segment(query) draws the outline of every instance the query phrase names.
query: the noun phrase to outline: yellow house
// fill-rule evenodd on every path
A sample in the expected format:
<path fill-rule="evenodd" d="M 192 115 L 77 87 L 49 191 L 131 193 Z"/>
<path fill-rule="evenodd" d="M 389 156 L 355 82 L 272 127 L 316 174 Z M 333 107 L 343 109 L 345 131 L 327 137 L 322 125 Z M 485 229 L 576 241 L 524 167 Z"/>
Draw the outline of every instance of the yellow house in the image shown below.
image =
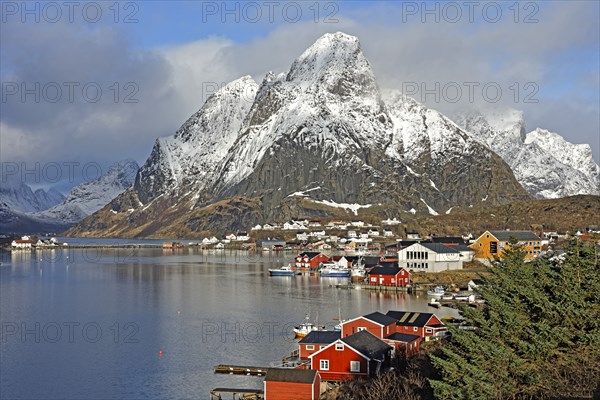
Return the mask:
<path fill-rule="evenodd" d="M 470 246 L 475 252 L 475 258 L 487 258 L 502 257 L 504 249 L 510 248 L 509 241 L 513 238 L 517 240 L 525 254 L 525 258 L 533 258 L 538 256 L 542 249 L 541 239 L 531 231 L 486 231 Z"/>

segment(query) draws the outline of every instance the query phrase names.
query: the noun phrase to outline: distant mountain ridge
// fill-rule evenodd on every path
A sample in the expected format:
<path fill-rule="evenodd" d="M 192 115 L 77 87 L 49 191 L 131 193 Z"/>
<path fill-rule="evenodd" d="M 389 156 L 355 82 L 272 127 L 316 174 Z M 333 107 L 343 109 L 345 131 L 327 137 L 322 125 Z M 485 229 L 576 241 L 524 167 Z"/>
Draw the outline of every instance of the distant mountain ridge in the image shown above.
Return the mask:
<path fill-rule="evenodd" d="M 455 116 L 454 120 L 476 140 L 492 149 L 510 165 L 517 179 L 530 194 L 538 198 L 558 198 L 582 194 L 600 195 L 600 168 L 593 158 L 591 148 L 588 144 L 572 144 L 558 134 L 539 128 L 527 133 L 523 113 L 515 109 L 501 112 L 473 112 Z"/>
<path fill-rule="evenodd" d="M 3 176 L 0 185 L 0 204 L 19 212 L 32 212 L 45 210 L 62 202 L 66 197 L 55 189 L 51 188 L 47 191 L 40 189 L 33 191 L 30 186 L 25 183 L 18 176 L 7 175 Z"/>
<path fill-rule="evenodd" d="M 48 207 L 40 209 L 34 209 L 29 200 L 31 189 L 26 185 L 12 181 L 12 189 L 2 190 L 2 200 L 0 204 L 1 232 L 22 233 L 27 233 L 43 231 L 60 232 L 75 224 L 103 207 L 113 199 L 132 186 L 139 167 L 134 160 L 126 160 L 113 164 L 105 174 L 92 181 L 81 184 L 71 189 L 67 197 L 63 196 L 59 198 L 53 189 L 39 194 L 39 198 L 54 200 L 45 202 Z"/>

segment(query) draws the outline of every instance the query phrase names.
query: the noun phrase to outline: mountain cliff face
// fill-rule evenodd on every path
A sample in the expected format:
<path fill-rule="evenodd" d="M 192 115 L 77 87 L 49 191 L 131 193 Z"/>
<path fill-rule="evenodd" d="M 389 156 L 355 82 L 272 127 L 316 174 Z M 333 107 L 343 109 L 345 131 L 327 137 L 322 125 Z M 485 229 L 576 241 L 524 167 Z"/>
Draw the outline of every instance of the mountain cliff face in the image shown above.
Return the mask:
<path fill-rule="evenodd" d="M 510 165 L 517 179 L 530 194 L 538 198 L 557 198 L 582 194 L 600 195 L 600 167 L 594 162 L 590 146 L 586 144 L 573 144 L 566 141 L 559 135 L 540 128 L 528 133 L 526 131 L 523 113 L 515 110 L 511 110 L 504 112 L 483 113 L 477 112 L 460 115 L 455 118 L 456 123 L 471 134 L 473 138 L 493 150 Z"/>
<path fill-rule="evenodd" d="M 255 223 L 288 218 L 299 213 L 336 213 L 345 204 L 363 205 L 371 213 L 405 212 L 437 214 L 455 207 L 469 207 L 484 202 L 497 205 L 529 197 L 515 179 L 508 165 L 498 156 L 441 114 L 395 92 L 382 94 L 357 38 L 341 33 L 324 35 L 294 62 L 287 73 L 276 75 L 270 72 L 258 86 L 249 76 L 230 83 L 215 94 L 171 137 L 158 139 L 149 158 L 139 171 L 134 186 L 98 213 L 85 220 L 70 233 L 150 236 L 177 232 L 191 236 L 203 230 L 222 232 L 238 225 L 239 221 Z M 218 213 L 222 218 L 207 218 Z"/>

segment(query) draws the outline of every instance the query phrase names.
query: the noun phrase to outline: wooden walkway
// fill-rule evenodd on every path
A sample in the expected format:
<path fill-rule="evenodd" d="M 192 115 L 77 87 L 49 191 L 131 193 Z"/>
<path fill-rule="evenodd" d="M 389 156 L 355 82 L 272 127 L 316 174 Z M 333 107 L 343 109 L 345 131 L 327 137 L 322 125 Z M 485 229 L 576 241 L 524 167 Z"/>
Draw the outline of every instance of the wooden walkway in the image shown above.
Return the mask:
<path fill-rule="evenodd" d="M 226 365 L 221 364 L 214 367 L 214 373 L 217 374 L 243 375 L 256 376 L 262 376 L 266 375 L 268 368 L 264 367 L 246 366 Z"/>
<path fill-rule="evenodd" d="M 233 400 L 240 399 L 264 399 L 264 390 L 252 389 L 228 388 L 215 388 L 210 391 L 211 400 L 215 399 L 222 400 L 222 394 L 231 394 Z"/>

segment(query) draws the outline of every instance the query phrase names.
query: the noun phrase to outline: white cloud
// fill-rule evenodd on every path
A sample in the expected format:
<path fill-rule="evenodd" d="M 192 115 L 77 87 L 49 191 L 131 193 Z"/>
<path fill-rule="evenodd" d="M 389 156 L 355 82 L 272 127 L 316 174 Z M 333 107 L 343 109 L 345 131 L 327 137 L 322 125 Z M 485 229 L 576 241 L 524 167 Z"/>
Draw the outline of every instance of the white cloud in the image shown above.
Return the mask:
<path fill-rule="evenodd" d="M 498 82 L 504 92 L 499 105 L 525 110 L 529 128 L 540 126 L 557 131 L 572 141 L 590 143 L 599 160 L 598 97 L 590 93 L 590 86 L 598 86 L 598 59 L 588 60 L 591 70 L 578 74 L 573 73 L 574 66 L 565 61 L 567 52 L 598 48 L 598 20 L 585 2 L 555 2 L 539 15 L 540 23 L 527 25 L 508 22 L 481 25 L 402 23 L 397 9 L 383 2 L 369 11 L 353 10 L 338 16 L 338 24 L 317 24 L 306 22 L 278 26 L 265 35 L 240 44 L 225 37 L 210 37 L 181 45 L 151 50 L 134 47 L 125 32 L 103 28 L 87 30 L 76 25 L 54 24 L 4 26 L 2 32 L 2 81 L 51 82 L 97 82 L 104 88 L 103 101 L 95 104 L 81 101 L 54 104 L 14 101 L 3 102 L 0 128 L 2 161 L 29 159 L 43 161 L 70 160 L 95 160 L 106 166 L 118 159 L 132 157 L 141 162 L 145 160 L 156 137 L 170 135 L 196 110 L 215 87 L 244 75 L 252 75 L 259 83 L 268 71 L 287 72 L 294 59 L 325 32 L 341 31 L 358 36 L 382 88 L 401 88 L 404 82 L 425 83 L 430 89 L 435 83 Z M 509 87 L 515 82 L 535 82 L 539 87 L 538 104 L 514 103 Z M 115 81 L 120 83 L 120 101 L 128 92 L 122 86 L 131 80 L 140 89 L 134 96 L 140 102 L 132 104 L 109 101 L 113 93 L 109 88 Z M 482 105 L 481 91 L 477 93 L 475 105 L 469 103 L 465 92 L 460 103 L 436 102 L 428 95 L 426 104 L 447 113 L 462 108 Z M 563 90 L 559 99 L 554 92 L 566 80 L 573 86 Z"/>

